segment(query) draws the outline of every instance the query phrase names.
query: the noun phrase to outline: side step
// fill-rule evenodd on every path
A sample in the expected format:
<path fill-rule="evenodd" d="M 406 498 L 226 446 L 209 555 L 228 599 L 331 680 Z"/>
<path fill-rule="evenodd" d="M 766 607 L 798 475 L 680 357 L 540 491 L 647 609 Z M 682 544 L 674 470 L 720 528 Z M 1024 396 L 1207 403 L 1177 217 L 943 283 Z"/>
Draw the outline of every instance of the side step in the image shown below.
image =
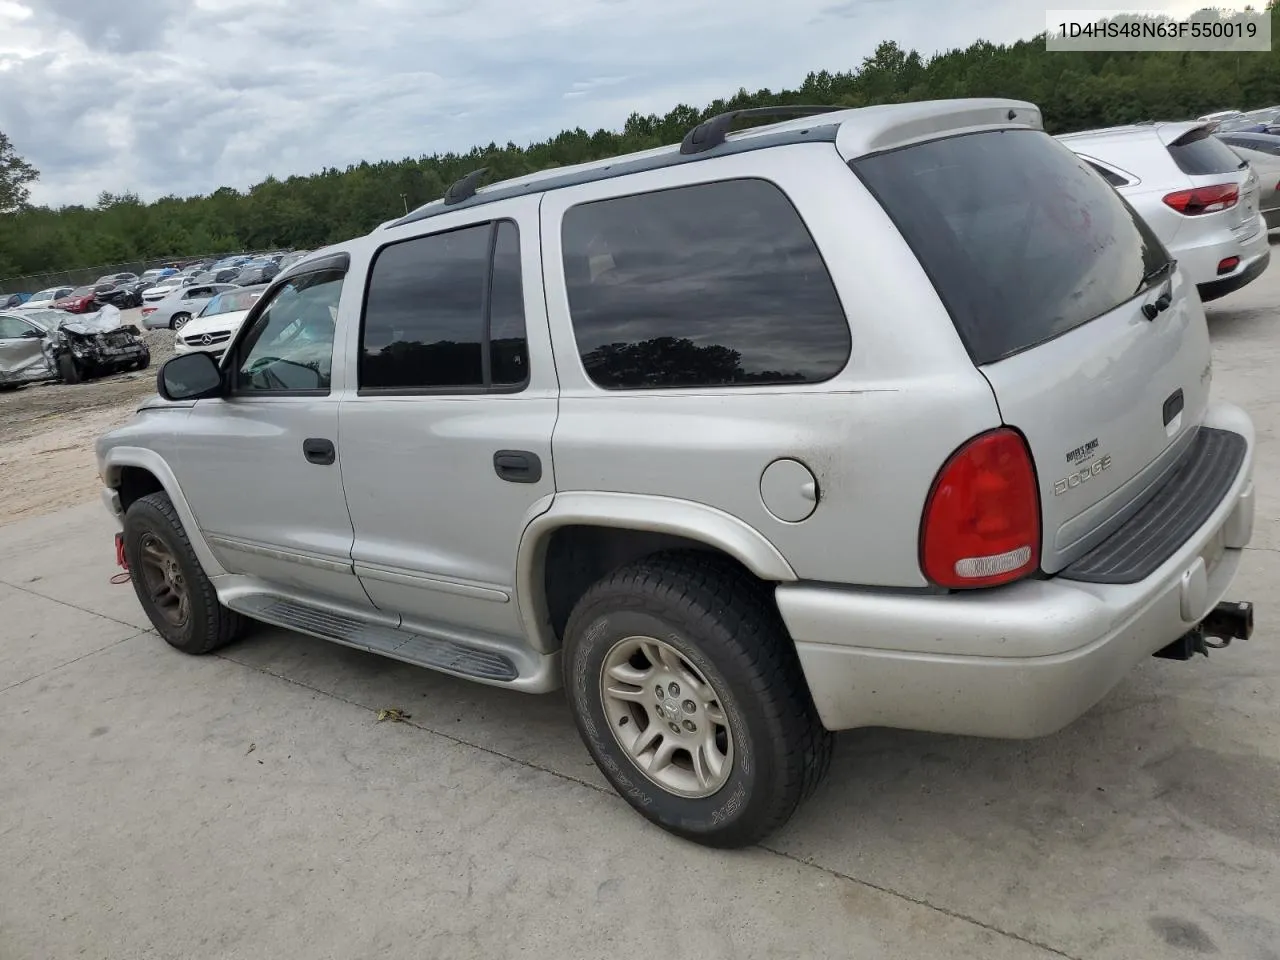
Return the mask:
<path fill-rule="evenodd" d="M 491 683 L 510 683 L 520 677 L 514 660 L 501 653 L 447 638 L 426 636 L 386 626 L 368 623 L 356 618 L 291 600 L 258 594 L 232 598 L 227 605 L 251 618 L 423 667 Z"/>

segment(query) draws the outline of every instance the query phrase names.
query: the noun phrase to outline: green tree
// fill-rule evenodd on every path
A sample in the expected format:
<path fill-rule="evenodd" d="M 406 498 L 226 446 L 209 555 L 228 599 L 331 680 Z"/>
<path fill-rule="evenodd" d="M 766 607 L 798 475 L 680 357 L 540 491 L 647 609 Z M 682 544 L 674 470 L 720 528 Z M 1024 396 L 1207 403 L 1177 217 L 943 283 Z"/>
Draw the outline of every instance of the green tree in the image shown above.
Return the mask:
<path fill-rule="evenodd" d="M 18 155 L 7 136 L 0 130 L 0 214 L 10 213 L 25 205 L 29 196 L 28 185 L 38 179 L 39 173 L 37 169 Z"/>
<path fill-rule="evenodd" d="M 813 103 L 852 107 L 930 99 L 996 96 L 1027 100 L 1040 106 L 1047 131 L 1057 133 L 1148 119 L 1179 119 L 1233 106 L 1245 109 L 1280 103 L 1280 52 L 1047 52 L 1042 35 L 1003 46 L 980 40 L 966 47 L 924 55 L 887 40 L 848 71 L 811 73 L 791 90 L 740 89 L 701 107 L 679 103 L 663 115 L 631 113 L 617 130 L 570 129 L 533 144 L 491 143 L 465 151 L 362 162 L 341 170 L 330 167 L 305 176 L 269 177 L 243 191 L 224 187 L 202 197 L 165 197 L 147 205 L 130 193 L 106 188 L 93 207 L 35 208 L 23 205 L 35 171 L 18 159 L 0 134 L 0 210 L 15 211 L 0 217 L 0 277 L 92 266 L 120 260 L 181 257 L 275 247 L 311 248 L 351 237 L 440 196 L 458 178 L 479 167 L 487 167 L 489 182 L 679 142 L 692 125 L 722 111 L 789 103 Z M 1280 0 L 1266 0 L 1274 35 L 1280 36 Z"/>

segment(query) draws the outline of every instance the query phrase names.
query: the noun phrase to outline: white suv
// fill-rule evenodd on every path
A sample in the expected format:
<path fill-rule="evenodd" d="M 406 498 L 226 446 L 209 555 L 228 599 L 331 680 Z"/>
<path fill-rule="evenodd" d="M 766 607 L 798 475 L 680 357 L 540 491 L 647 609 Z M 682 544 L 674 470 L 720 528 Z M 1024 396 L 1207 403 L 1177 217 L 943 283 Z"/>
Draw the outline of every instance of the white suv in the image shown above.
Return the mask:
<path fill-rule="evenodd" d="M 1140 124 L 1061 135 L 1058 139 L 1093 166 L 1143 217 L 1195 283 L 1203 301 L 1208 302 L 1235 291 L 1255 279 L 1268 267 L 1270 254 L 1265 223 L 1259 211 L 1257 177 L 1248 165 L 1212 135 L 1213 124 L 1190 121 Z"/>

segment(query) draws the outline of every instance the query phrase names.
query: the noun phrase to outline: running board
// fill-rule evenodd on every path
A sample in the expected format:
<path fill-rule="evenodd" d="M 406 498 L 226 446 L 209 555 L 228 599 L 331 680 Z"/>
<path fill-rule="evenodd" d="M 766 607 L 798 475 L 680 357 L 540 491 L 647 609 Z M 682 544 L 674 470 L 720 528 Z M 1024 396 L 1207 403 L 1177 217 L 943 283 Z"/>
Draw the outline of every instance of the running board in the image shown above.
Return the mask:
<path fill-rule="evenodd" d="M 504 654 L 449 638 L 428 636 L 382 625 L 368 623 L 357 618 L 292 600 L 259 594 L 251 594 L 227 599 L 226 605 L 250 618 L 399 660 L 407 663 L 490 683 L 510 683 L 519 679 L 520 673 L 512 659 Z"/>

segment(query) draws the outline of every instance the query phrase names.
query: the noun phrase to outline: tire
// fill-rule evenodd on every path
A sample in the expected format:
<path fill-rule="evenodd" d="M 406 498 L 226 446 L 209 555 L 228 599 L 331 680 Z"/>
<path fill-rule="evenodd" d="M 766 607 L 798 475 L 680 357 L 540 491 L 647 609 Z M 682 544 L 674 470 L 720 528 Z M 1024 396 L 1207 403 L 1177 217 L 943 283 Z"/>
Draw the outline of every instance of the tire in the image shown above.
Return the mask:
<path fill-rule="evenodd" d="M 151 360 L 150 352 L 148 349 L 133 365 L 133 369 L 140 371 L 146 369 L 150 366 Z"/>
<path fill-rule="evenodd" d="M 822 780 L 830 766 L 833 736 L 821 726 L 791 641 L 765 588 L 729 560 L 710 553 L 678 552 L 657 555 L 620 568 L 590 588 L 574 607 L 566 627 L 563 657 L 564 682 L 574 720 L 591 755 L 611 784 L 642 816 L 675 835 L 708 846 L 733 849 L 757 842 L 785 823 Z M 651 738 L 649 723 L 655 724 L 660 745 L 691 743 L 711 730 L 722 773 L 714 777 L 716 764 L 704 758 L 701 764 L 710 784 L 698 778 L 695 750 L 676 747 L 672 762 L 661 775 L 682 780 L 686 789 L 660 782 L 642 769 L 620 739 L 644 723 L 635 743 Z M 673 673 L 661 665 L 648 674 L 656 657 L 643 649 L 627 663 L 618 661 L 636 640 L 660 641 L 657 660 L 673 651 L 679 655 Z M 603 676 L 608 666 L 620 671 L 636 671 L 636 683 L 618 683 L 610 673 L 611 688 L 626 689 L 628 700 L 606 698 Z M 669 679 L 684 677 L 685 688 L 659 703 L 656 690 Z M 691 689 L 705 691 L 709 684 L 713 706 L 680 697 Z M 677 727 L 703 732 L 686 736 Z M 680 724 L 671 724 L 679 707 Z M 655 708 L 668 710 L 658 718 Z"/>
<path fill-rule="evenodd" d="M 238 639 L 245 631 L 246 621 L 243 617 L 220 604 L 210 581 L 202 569 L 167 493 L 157 492 L 138 499 L 127 510 L 124 522 L 124 549 L 135 591 L 144 610 L 163 639 L 176 649 L 192 655 L 208 654 Z M 156 599 L 156 587 L 163 582 L 171 587 L 165 601 L 174 601 L 176 593 L 185 593 L 185 612 L 180 601 L 167 605 Z M 167 566 L 172 580 L 159 570 Z"/>
<path fill-rule="evenodd" d="M 170 329 L 177 331 L 181 329 L 191 318 L 190 314 L 184 312 L 173 315 L 170 322 Z"/>
<path fill-rule="evenodd" d="M 59 376 L 64 383 L 72 385 L 81 383 L 84 378 L 84 372 L 71 354 L 62 354 L 57 363 Z"/>

